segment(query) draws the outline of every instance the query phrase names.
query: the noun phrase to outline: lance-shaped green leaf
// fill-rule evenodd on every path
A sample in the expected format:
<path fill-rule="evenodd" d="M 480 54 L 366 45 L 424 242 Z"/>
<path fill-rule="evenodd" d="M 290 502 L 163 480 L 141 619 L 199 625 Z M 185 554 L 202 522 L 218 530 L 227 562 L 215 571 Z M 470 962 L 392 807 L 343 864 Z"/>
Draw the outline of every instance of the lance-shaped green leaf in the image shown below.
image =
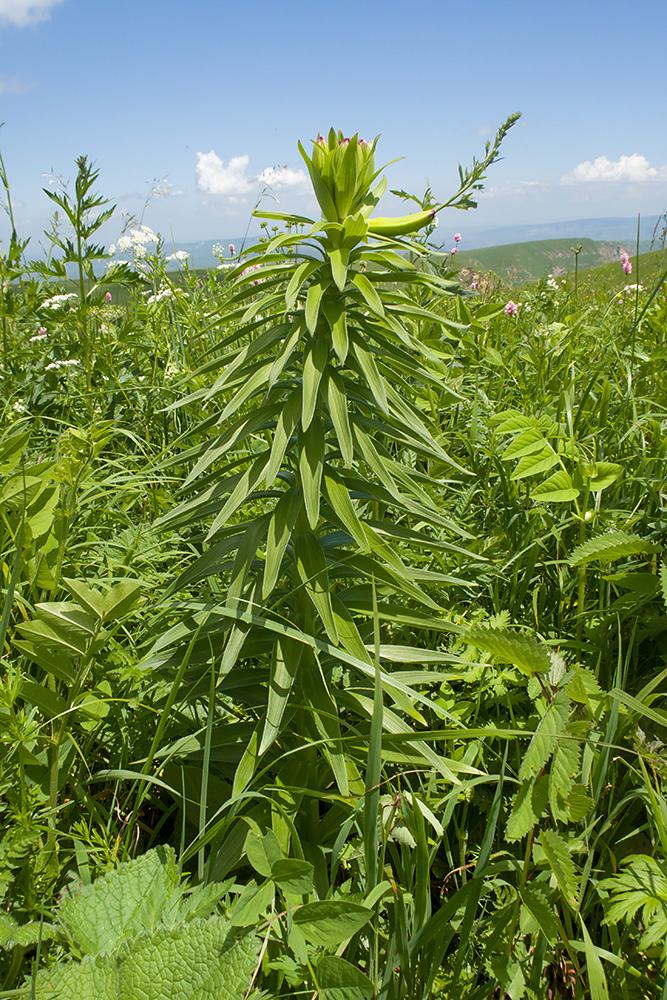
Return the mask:
<path fill-rule="evenodd" d="M 372 313 L 380 317 L 384 318 L 385 310 L 381 300 L 376 290 L 371 283 L 366 275 L 361 272 L 356 272 L 353 277 L 352 280 L 358 289 L 364 301 Z"/>
<path fill-rule="evenodd" d="M 324 391 L 331 418 L 333 423 L 342 457 L 347 467 L 353 466 L 354 450 L 348 412 L 348 402 L 342 378 L 333 368 L 329 368 L 323 382 Z"/>
<path fill-rule="evenodd" d="M 337 708 L 326 683 L 318 661 L 312 650 L 307 650 L 300 676 L 301 686 L 304 699 L 309 709 L 309 713 L 319 736 L 324 741 L 324 751 L 328 760 L 341 795 L 345 796 L 349 794 L 346 758 L 343 749 Z"/>
<path fill-rule="evenodd" d="M 265 483 L 267 490 L 271 487 L 282 465 L 289 442 L 297 424 L 302 405 L 302 391 L 297 387 L 288 397 L 282 408 L 275 427 L 270 457 L 266 470 Z"/>
<path fill-rule="evenodd" d="M 326 286 L 319 282 L 313 282 L 309 287 L 306 297 L 305 312 L 305 320 L 307 329 L 313 336 L 316 332 L 320 306 L 324 292 Z"/>
<path fill-rule="evenodd" d="M 245 530 L 240 539 L 230 577 L 227 593 L 227 602 L 230 607 L 234 607 L 237 601 L 242 595 L 245 583 L 257 554 L 258 547 L 266 536 L 271 517 L 270 512 L 256 518 L 245 526 Z"/>
<path fill-rule="evenodd" d="M 362 551 L 369 552 L 370 548 L 364 527 L 360 520 L 345 484 L 330 465 L 324 465 L 323 493 L 331 507 L 346 529 L 357 543 Z"/>
<path fill-rule="evenodd" d="M 365 342 L 359 337 L 355 335 L 350 338 L 350 348 L 363 376 L 366 380 L 377 404 L 384 414 L 388 413 L 387 397 L 383 379 L 379 372 L 372 353 Z"/>
<path fill-rule="evenodd" d="M 274 644 L 271 659 L 269 687 L 267 709 L 259 750 L 260 757 L 277 737 L 288 700 L 296 678 L 304 649 L 304 645 L 287 636 L 279 636 Z"/>
<path fill-rule="evenodd" d="M 322 262 L 317 260 L 305 260 L 294 271 L 288 284 L 285 294 L 285 308 L 287 312 L 291 312 L 294 308 L 299 292 L 310 275 L 316 271 L 322 266 Z"/>
<path fill-rule="evenodd" d="M 334 644 L 338 642 L 338 635 L 331 602 L 329 578 L 324 552 L 316 536 L 311 532 L 303 533 L 299 532 L 294 537 L 294 552 L 297 571 L 308 595 L 320 617 L 330 639 Z"/>
<path fill-rule="evenodd" d="M 309 523 L 312 529 L 316 528 L 319 519 L 320 499 L 321 495 L 320 488 L 324 465 L 325 443 L 324 433 L 321 422 L 314 418 L 306 433 L 299 430 L 298 441 L 298 461 L 305 508 Z"/>
<path fill-rule="evenodd" d="M 349 344 L 347 325 L 347 318 L 344 300 L 340 296 L 332 297 L 327 295 L 322 303 L 322 311 L 331 331 L 332 343 L 335 352 L 341 364 L 345 363 L 348 354 Z"/>
<path fill-rule="evenodd" d="M 327 340 L 323 337 L 314 337 L 306 346 L 304 353 L 302 383 L 303 388 L 302 395 L 302 403 L 301 426 L 304 432 L 309 428 L 316 408 L 321 379 L 326 368 L 329 355 L 329 346 Z"/>
<path fill-rule="evenodd" d="M 280 376 L 292 358 L 293 354 L 306 330 L 305 323 L 302 317 L 296 317 L 270 369 L 267 384 L 267 388 L 271 388 Z"/>
<path fill-rule="evenodd" d="M 349 256 L 349 249 L 342 247 L 332 249 L 329 253 L 329 258 L 333 280 L 335 284 L 340 292 L 344 291 L 347 279 Z"/>
<path fill-rule="evenodd" d="M 267 535 L 267 541 L 265 563 L 263 578 L 262 596 L 265 600 L 273 590 L 278 579 L 285 550 L 293 532 L 299 512 L 302 508 L 303 497 L 301 489 L 294 488 L 281 497 L 273 511 Z"/>
<path fill-rule="evenodd" d="M 219 420 L 224 421 L 235 414 L 244 403 L 255 393 L 266 384 L 268 377 L 268 369 L 272 362 L 270 358 L 259 362 L 247 376 L 241 380 L 241 386 L 229 402 L 225 407 Z"/>
<path fill-rule="evenodd" d="M 271 453 L 267 450 L 260 455 L 242 475 L 227 501 L 215 519 L 206 538 L 212 538 L 219 528 L 225 526 L 228 520 L 242 504 L 246 502 L 252 492 L 262 479 Z"/>

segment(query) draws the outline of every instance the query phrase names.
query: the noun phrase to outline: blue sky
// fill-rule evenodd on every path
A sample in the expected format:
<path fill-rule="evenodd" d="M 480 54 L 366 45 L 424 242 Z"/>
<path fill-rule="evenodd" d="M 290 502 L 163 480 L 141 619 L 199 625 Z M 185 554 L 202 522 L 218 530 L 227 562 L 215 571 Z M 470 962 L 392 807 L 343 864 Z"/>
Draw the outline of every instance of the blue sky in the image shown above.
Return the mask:
<path fill-rule="evenodd" d="M 445 232 L 485 226 L 659 213 L 667 209 L 667 134 L 664 110 L 667 76 L 662 49 L 667 20 L 665 0 L 643 0 L 633 6 L 618 0 L 566 0 L 548 5 L 529 0 L 483 0 L 455 5 L 438 0 L 308 0 L 188 0 L 0 0 L 0 145 L 11 185 L 20 235 L 37 237 L 51 215 L 44 173 L 73 178 L 75 156 L 85 152 L 100 167 L 99 189 L 118 205 L 118 217 L 106 227 L 108 243 L 120 234 L 123 212 L 139 215 L 154 180 L 167 179 L 168 193 L 152 198 L 143 221 L 177 243 L 243 234 L 260 190 L 268 185 L 283 209 L 317 214 L 296 147 L 332 125 L 371 139 L 380 132 L 379 162 L 404 157 L 388 169 L 389 185 L 422 194 L 427 177 L 437 198 L 446 199 L 457 189 L 457 163 L 467 164 L 509 114 L 519 109 L 524 115 L 504 142 L 503 161 L 492 167 L 476 213 L 451 212 L 440 220 Z M 385 214 L 403 214 L 406 209 L 394 199 L 382 207 Z M 8 228 L 4 212 L 0 217 L 0 238 L 6 241 Z"/>

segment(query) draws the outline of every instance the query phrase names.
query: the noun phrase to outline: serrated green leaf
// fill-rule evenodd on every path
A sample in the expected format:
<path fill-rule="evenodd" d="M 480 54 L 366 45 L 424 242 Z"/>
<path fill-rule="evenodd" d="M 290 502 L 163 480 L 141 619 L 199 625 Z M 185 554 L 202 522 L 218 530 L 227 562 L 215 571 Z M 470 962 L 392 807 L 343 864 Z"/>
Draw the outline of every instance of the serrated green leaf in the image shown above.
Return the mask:
<path fill-rule="evenodd" d="M 628 556 L 655 551 L 655 544 L 634 534 L 621 531 L 615 531 L 594 537 L 585 542 L 574 550 L 567 561 L 572 567 L 580 566 L 595 560 L 605 563 L 614 561 Z"/>
<path fill-rule="evenodd" d="M 227 919 L 217 916 L 204 920 L 199 918 L 171 927 L 160 927 L 152 934 L 141 934 L 121 947 L 117 953 L 100 956 L 88 956 L 81 962 L 63 962 L 39 973 L 36 982 L 36 997 L 40 1000 L 138 1000 L 141 996 L 154 1000 L 241 1000 L 248 991 L 257 960 L 260 943 L 252 934 L 236 937 Z"/>
<path fill-rule="evenodd" d="M 173 849 L 160 846 L 132 861 L 123 863 L 94 882 L 64 897 L 60 909 L 60 918 L 81 951 L 91 954 L 101 954 L 116 950 L 124 940 L 132 938 L 143 930 L 153 931 L 160 923 L 163 911 L 179 881 Z"/>
<path fill-rule="evenodd" d="M 523 903 L 529 911 L 542 931 L 549 944 L 555 943 L 559 935 L 558 929 L 552 908 L 548 902 L 541 888 L 524 886 L 517 889 Z"/>
<path fill-rule="evenodd" d="M 548 783 L 546 775 L 536 779 L 523 781 L 515 796 L 511 812 L 508 818 L 506 830 L 506 836 L 509 841 L 515 841 L 521 839 L 529 833 L 537 823 L 546 809 L 548 797 Z"/>
<path fill-rule="evenodd" d="M 568 695 L 574 701 L 581 704 L 587 705 L 594 717 L 598 717 L 607 697 L 602 690 L 594 674 L 588 669 L 578 666 L 567 686 Z"/>
<path fill-rule="evenodd" d="M 574 784 L 570 790 L 567 797 L 567 808 L 570 821 L 575 823 L 580 821 L 590 810 L 595 801 L 588 795 L 584 786 L 579 784 Z"/>
<path fill-rule="evenodd" d="M 553 755 L 549 776 L 549 794 L 553 810 L 553 803 L 559 795 L 563 800 L 567 799 L 573 786 L 580 767 L 580 745 L 575 737 L 568 738 L 566 734 L 559 739 Z M 555 818 L 562 819 L 563 817 L 553 814 Z"/>
<path fill-rule="evenodd" d="M 548 706 L 546 711 L 540 720 L 523 759 L 519 771 L 519 779 L 523 780 L 539 773 L 548 761 L 556 747 L 560 736 L 564 733 L 569 714 L 569 700 L 565 691 L 559 691 Z"/>
<path fill-rule="evenodd" d="M 570 855 L 567 841 L 554 830 L 547 829 L 540 832 L 539 840 L 550 868 L 564 896 L 570 905 L 575 906 L 577 901 L 578 889 L 578 881 L 575 871 L 574 864 Z"/>
<path fill-rule="evenodd" d="M 0 948 L 7 950 L 16 947 L 27 948 L 41 941 L 46 941 L 53 938 L 55 930 L 52 924 L 38 921 L 33 921 L 22 924 L 18 924 L 4 913 L 0 913 Z"/>
<path fill-rule="evenodd" d="M 525 673 L 543 672 L 551 670 L 552 663 L 547 649 L 530 636 L 507 632 L 495 629 L 478 629 L 466 633 L 466 640 L 473 646 L 492 654 L 498 662 L 510 664 L 517 667 Z"/>

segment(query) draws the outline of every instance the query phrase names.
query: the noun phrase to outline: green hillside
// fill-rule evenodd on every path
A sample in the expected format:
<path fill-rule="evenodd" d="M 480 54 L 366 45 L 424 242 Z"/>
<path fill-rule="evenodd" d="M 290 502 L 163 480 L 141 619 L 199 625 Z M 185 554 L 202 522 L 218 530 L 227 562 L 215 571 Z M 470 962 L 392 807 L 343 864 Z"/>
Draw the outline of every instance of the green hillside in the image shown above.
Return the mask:
<path fill-rule="evenodd" d="M 633 246 L 583 238 L 579 240 L 567 239 L 540 240 L 459 252 L 451 263 L 466 278 L 465 271 L 485 274 L 492 272 L 512 284 L 520 284 L 526 281 L 536 280 L 550 273 L 557 276 L 574 270 L 575 255 L 571 247 L 581 246 L 578 264 L 580 272 L 618 261 L 621 251 L 632 252 Z"/>

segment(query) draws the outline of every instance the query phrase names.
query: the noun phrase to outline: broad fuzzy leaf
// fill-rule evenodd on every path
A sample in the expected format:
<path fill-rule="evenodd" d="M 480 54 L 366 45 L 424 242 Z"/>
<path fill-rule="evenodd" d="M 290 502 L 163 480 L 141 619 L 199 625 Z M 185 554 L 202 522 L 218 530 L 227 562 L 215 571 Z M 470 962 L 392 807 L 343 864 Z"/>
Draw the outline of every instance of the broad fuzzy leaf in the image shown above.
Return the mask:
<path fill-rule="evenodd" d="M 172 848 L 160 847 L 118 867 L 93 883 L 65 896 L 60 906 L 60 918 L 83 953 L 97 954 L 108 953 L 118 948 L 123 941 L 145 930 L 152 931 L 160 924 L 163 911 L 180 879 Z"/>
<path fill-rule="evenodd" d="M 81 962 L 58 963 L 52 968 L 39 973 L 36 983 L 36 997 L 41 1000 L 136 1000 L 140 997 L 149 997 L 153 1000 L 241 1000 L 247 992 L 256 965 L 260 942 L 252 935 L 236 936 L 228 920 L 221 917 L 213 917 L 207 920 L 197 919 L 168 928 L 160 927 L 152 934 L 140 934 L 114 954 L 87 957 Z"/>

